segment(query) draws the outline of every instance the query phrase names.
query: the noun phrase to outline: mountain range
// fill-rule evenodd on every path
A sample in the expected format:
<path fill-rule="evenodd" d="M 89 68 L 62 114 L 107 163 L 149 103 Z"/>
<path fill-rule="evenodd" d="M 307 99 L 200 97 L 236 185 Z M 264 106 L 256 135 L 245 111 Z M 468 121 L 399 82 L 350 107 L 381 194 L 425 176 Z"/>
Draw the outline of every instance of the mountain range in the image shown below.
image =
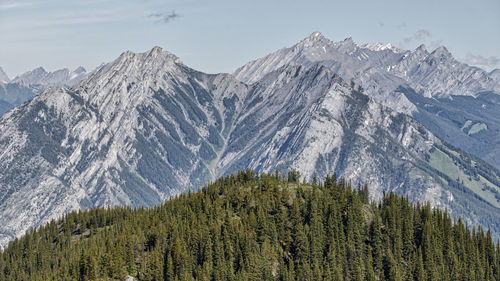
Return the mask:
<path fill-rule="evenodd" d="M 350 38 L 337 42 L 330 41 L 319 32 L 315 32 L 292 47 L 281 49 L 262 58 L 253 61 L 237 69 L 234 73 L 235 77 L 247 83 L 252 83 L 259 80 L 267 73 L 287 64 L 297 64 L 307 66 L 321 63 L 347 80 L 351 80 L 364 88 L 364 92 L 376 101 L 395 110 L 412 116 L 442 139 L 489 162 L 489 163 L 500 169 L 500 109 L 498 101 L 499 85 L 497 72 L 493 71 L 489 73 L 479 68 L 467 65 L 456 60 L 448 50 L 442 46 L 429 53 L 424 44 L 412 51 L 398 49 L 389 44 L 367 44 L 359 46 Z"/>
<path fill-rule="evenodd" d="M 42 66 L 17 76 L 12 81 L 0 67 L 0 116 L 9 110 L 41 93 L 50 86 L 65 87 L 70 87 L 75 85 L 90 74 L 83 67 L 79 67 L 74 70 L 70 70 L 66 68 L 54 71 L 55 72 L 47 72 Z"/>
<path fill-rule="evenodd" d="M 487 162 L 441 140 L 438 133 L 417 120 L 432 119 L 432 107 L 447 108 L 449 116 L 456 110 L 467 111 L 472 117 L 481 116 L 476 107 L 483 102 L 494 109 L 495 88 L 476 96 L 468 92 L 457 95 L 427 92 L 418 87 L 417 82 L 435 89 L 460 89 L 466 86 L 452 82 L 437 86 L 438 77 L 416 78 L 418 73 L 430 72 L 434 69 L 419 65 L 435 65 L 436 51 L 426 55 L 425 63 L 417 59 L 405 60 L 414 69 L 407 81 L 393 74 L 402 69 L 382 73 L 377 63 L 396 61 L 425 51 L 421 48 L 409 53 L 380 43 L 358 48 L 350 39 L 331 44 L 320 34 L 314 33 L 295 46 L 252 62 L 232 74 L 204 74 L 183 64 L 178 57 L 158 47 L 144 53 L 127 52 L 89 75 L 72 88 L 50 87 L 41 94 L 9 111 L 0 120 L 0 232 L 0 241 L 3 245 L 29 228 L 38 226 L 71 210 L 110 205 L 155 206 L 171 196 L 200 186 L 221 176 L 249 168 L 266 173 L 298 169 L 307 182 L 334 173 L 356 184 L 368 184 L 372 200 L 380 199 L 385 192 L 393 191 L 416 201 L 426 201 L 449 210 L 453 216 L 461 216 L 469 223 L 490 227 L 496 237 L 500 237 L 500 172 Z M 477 80 L 470 78 L 468 84 L 471 91 L 483 91 L 483 87 L 495 87 L 492 78 L 475 68 L 464 66 L 463 75 L 479 75 Z M 472 137 L 492 129 L 485 129 L 474 120 L 461 127 L 461 132 Z M 362 71 L 349 68 L 361 64 L 348 56 L 369 57 L 371 66 Z M 366 86 L 378 82 L 380 92 Z M 335 63 L 333 55 L 343 56 L 344 61 Z M 331 60 L 306 60 L 329 55 Z M 471 106 L 471 110 L 455 109 L 463 104 Z M 481 101 L 471 105 L 468 99 Z"/>

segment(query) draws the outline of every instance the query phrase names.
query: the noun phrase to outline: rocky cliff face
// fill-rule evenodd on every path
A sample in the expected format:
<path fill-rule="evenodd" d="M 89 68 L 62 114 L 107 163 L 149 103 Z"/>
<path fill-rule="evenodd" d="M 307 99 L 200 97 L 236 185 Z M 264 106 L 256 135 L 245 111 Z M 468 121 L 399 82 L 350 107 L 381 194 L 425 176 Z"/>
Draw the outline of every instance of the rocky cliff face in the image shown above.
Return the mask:
<path fill-rule="evenodd" d="M 435 205 L 448 207 L 454 215 L 461 215 L 471 222 L 498 229 L 500 203 L 495 197 L 500 191 L 498 171 L 477 159 L 447 145 L 412 118 L 377 103 L 364 94 L 354 83 L 348 82 L 322 63 L 305 66 L 289 64 L 270 72 L 252 85 L 244 84 L 228 74 L 204 74 L 186 66 L 174 55 L 156 47 L 146 53 L 135 54 L 127 51 L 114 61 L 104 66 L 72 89 L 52 88 L 9 112 L 0 119 L 0 235 L 2 244 L 33 226 L 37 226 L 70 210 L 96 206 L 117 205 L 152 206 L 171 196 L 190 189 L 195 189 L 213 179 L 240 169 L 252 168 L 260 172 L 284 171 L 294 168 L 300 169 L 307 181 L 315 174 L 320 178 L 332 172 L 356 183 L 369 184 L 372 198 L 376 199 L 386 190 L 408 195 L 412 200 L 429 200 Z"/>

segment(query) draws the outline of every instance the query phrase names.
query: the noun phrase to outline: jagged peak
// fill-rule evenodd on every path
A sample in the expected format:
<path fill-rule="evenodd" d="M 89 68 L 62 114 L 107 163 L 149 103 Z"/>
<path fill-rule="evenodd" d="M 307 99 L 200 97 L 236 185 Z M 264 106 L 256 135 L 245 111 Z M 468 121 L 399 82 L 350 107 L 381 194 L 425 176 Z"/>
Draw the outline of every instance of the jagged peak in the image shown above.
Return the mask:
<path fill-rule="evenodd" d="M 154 46 L 151 50 L 141 53 L 135 53 L 129 50 L 126 51 L 121 54 L 119 58 L 124 59 L 129 59 L 134 57 L 138 59 L 144 59 L 151 58 L 156 60 L 171 61 L 177 63 L 182 63 L 179 58 L 175 55 L 169 52 L 158 46 Z"/>
<path fill-rule="evenodd" d="M 312 40 L 323 39 L 325 38 L 322 33 L 318 31 L 315 31 L 311 33 L 307 38 L 311 39 Z"/>
<path fill-rule="evenodd" d="M 41 66 L 40 66 L 36 68 L 31 71 L 27 72 L 28 73 L 49 73 Z"/>
<path fill-rule="evenodd" d="M 352 37 L 348 37 L 346 38 L 341 42 L 352 44 L 350 43 L 355 44 L 354 39 L 353 41 Z"/>
<path fill-rule="evenodd" d="M 447 48 L 441 45 L 442 46 L 437 47 L 431 54 L 431 55 L 438 56 L 442 56 L 451 57 L 452 55 Z"/>
<path fill-rule="evenodd" d="M 160 53 L 164 51 L 162 47 L 161 49 L 161 47 L 156 45 L 156 46 L 153 47 L 150 51 L 150 52 L 154 53 L 152 52 Z"/>
<path fill-rule="evenodd" d="M 351 38 L 353 37 L 348 37 L 344 39 L 344 40 L 333 43 L 337 46 L 357 46 L 357 45 L 353 39 Z"/>
<path fill-rule="evenodd" d="M 40 75 L 45 76 L 49 73 L 41 66 L 39 66 L 39 67 L 16 76 L 13 81 L 18 82 L 25 82 L 29 81 L 32 77 L 34 75 Z"/>
<path fill-rule="evenodd" d="M 426 47 L 425 44 L 420 44 L 415 50 L 411 52 L 411 56 L 414 57 L 420 57 L 418 58 L 423 59 L 429 55 L 429 52 L 428 52 Z"/>
<path fill-rule="evenodd" d="M 305 48 L 312 47 L 320 45 L 327 45 L 331 43 L 331 41 L 325 37 L 324 37 L 322 33 L 318 31 L 315 31 L 295 45 L 297 47 Z"/>
<path fill-rule="evenodd" d="M 74 71 L 73 69 L 73 72 L 78 74 L 82 73 L 85 73 L 86 71 L 86 69 L 82 66 L 77 67 Z"/>
<path fill-rule="evenodd" d="M 335 42 L 334 45 L 337 50 L 344 53 L 349 53 L 349 54 L 355 51 L 358 47 L 357 45 L 352 38 L 353 37 L 348 37 L 343 40 L 344 41 Z"/>
<path fill-rule="evenodd" d="M 374 43 L 368 43 L 361 45 L 361 48 L 367 49 L 373 51 L 379 51 L 390 50 L 394 52 L 399 53 L 403 52 L 404 51 L 394 46 L 390 43 L 386 43 L 386 44 L 380 42 L 376 42 Z"/>
<path fill-rule="evenodd" d="M 422 44 L 418 46 L 415 50 L 416 51 L 423 52 L 427 52 L 427 49 L 425 44 Z"/>
<path fill-rule="evenodd" d="M 111 62 L 97 67 L 89 77 L 85 81 L 85 86 L 92 85 L 85 88 L 91 88 L 108 82 L 109 77 L 113 77 L 116 72 L 116 79 L 120 80 L 135 81 L 159 81 L 164 74 L 169 72 L 173 73 L 180 69 L 178 66 L 183 64 L 182 63 L 179 58 L 171 53 L 164 50 L 160 46 L 156 46 L 149 50 L 141 53 L 135 53 L 129 50 L 125 51 L 117 58 Z"/>

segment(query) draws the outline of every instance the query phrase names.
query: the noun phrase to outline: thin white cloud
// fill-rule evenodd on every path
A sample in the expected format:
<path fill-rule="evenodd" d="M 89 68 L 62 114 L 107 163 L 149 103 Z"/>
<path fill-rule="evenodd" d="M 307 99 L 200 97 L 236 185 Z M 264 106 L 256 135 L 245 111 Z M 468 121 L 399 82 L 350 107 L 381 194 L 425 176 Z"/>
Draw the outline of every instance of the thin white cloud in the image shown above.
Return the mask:
<path fill-rule="evenodd" d="M 402 43 L 404 44 L 402 45 L 407 45 L 416 41 L 420 43 L 432 37 L 430 31 L 423 29 L 419 29 L 421 30 L 417 30 L 412 36 L 404 38 Z"/>
<path fill-rule="evenodd" d="M 430 49 L 434 49 L 442 45 L 443 41 L 444 40 L 434 40 L 429 43 L 429 47 Z"/>
<path fill-rule="evenodd" d="M 465 57 L 464 62 L 470 65 L 472 65 L 480 67 L 489 71 L 495 68 L 500 65 L 500 58 L 499 58 L 495 56 L 486 57 L 469 53 L 467 53 Z"/>
<path fill-rule="evenodd" d="M 111 22 L 116 21 L 125 20 L 125 17 L 115 16 L 114 14 L 110 15 L 102 14 L 104 15 L 72 16 L 56 17 L 52 18 L 44 19 L 34 23 L 34 27 L 64 27 L 70 25 L 80 25 L 100 23 Z"/>
<path fill-rule="evenodd" d="M 405 49 L 414 45 L 426 44 L 430 50 L 434 49 L 442 45 L 443 41 L 443 40 L 439 39 L 435 39 L 430 31 L 426 29 L 421 29 L 416 31 L 412 34 L 413 35 L 403 38 L 401 42 L 400 40 L 399 46 L 404 49 Z"/>
<path fill-rule="evenodd" d="M 10 30 L 18 30 L 32 31 L 36 29 L 52 30 L 56 31 L 62 28 L 66 29 L 71 27 L 78 26 L 82 27 L 87 25 L 126 21 L 131 19 L 130 8 L 124 5 L 117 7 L 108 7 L 97 9 L 90 7 L 81 7 L 81 9 L 74 9 L 70 10 L 63 8 L 42 13 L 35 14 L 31 13 L 23 13 L 10 16 L 10 19 L 1 25 L 0 26 L 0 31 L 7 32 Z"/>
<path fill-rule="evenodd" d="M 416 31 L 415 35 L 414 36 L 416 40 L 423 40 L 429 37 L 431 37 L 431 35 L 430 31 L 423 29 Z"/>
<path fill-rule="evenodd" d="M 38 3 L 36 2 L 8 2 L 6 3 L 1 3 L 0 6 L 0 11 L 4 11 L 21 8 L 38 5 Z"/>

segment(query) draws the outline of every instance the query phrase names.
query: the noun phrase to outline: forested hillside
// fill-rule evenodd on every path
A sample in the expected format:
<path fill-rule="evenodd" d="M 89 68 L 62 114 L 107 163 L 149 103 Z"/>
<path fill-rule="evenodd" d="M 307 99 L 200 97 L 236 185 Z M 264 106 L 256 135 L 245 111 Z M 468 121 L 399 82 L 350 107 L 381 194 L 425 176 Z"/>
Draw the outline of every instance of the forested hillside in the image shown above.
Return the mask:
<path fill-rule="evenodd" d="M 368 187 L 357 188 L 331 175 L 322 182 L 316 180 L 311 184 L 299 183 L 300 173 L 295 170 L 284 177 L 277 173 L 272 175 L 258 175 L 249 170 L 215 181 L 199 191 L 181 195 L 151 209 L 135 209 L 124 207 L 72 212 L 59 221 L 54 221 L 11 242 L 0 255 L 0 280 L 123 280 L 132 277 L 136 280 L 500 280 L 500 246 L 492 241 L 489 231 L 465 226 L 460 219 L 454 222 L 446 212 L 431 208 L 429 204 L 413 204 L 408 199 L 387 193 L 380 202 L 368 202 Z"/>

